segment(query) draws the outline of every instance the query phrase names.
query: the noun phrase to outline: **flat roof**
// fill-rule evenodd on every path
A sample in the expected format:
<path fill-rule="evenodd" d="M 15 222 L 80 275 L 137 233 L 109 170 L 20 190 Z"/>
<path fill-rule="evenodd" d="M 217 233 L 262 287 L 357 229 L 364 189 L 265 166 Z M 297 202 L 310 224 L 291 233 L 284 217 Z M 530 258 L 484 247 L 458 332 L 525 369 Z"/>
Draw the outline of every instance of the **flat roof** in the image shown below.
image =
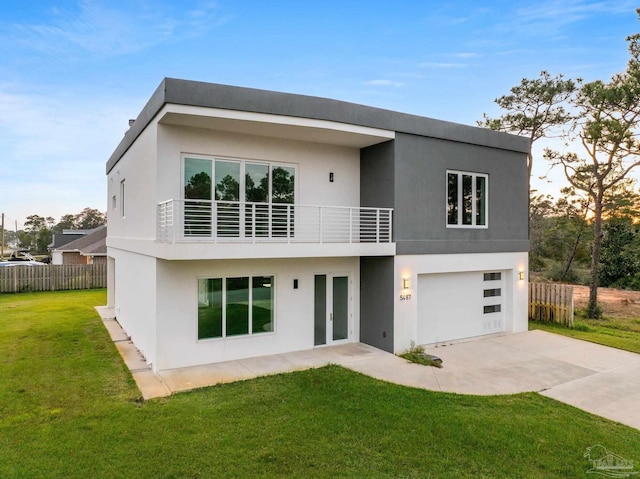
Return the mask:
<path fill-rule="evenodd" d="M 530 152 L 530 142 L 528 138 L 471 126 L 337 100 L 310 96 L 170 78 L 165 78 L 160 84 L 112 154 L 106 164 L 107 174 L 114 167 L 141 133 L 163 108 L 167 104 L 212 108 L 326 121 L 460 142 L 525 153 Z"/>

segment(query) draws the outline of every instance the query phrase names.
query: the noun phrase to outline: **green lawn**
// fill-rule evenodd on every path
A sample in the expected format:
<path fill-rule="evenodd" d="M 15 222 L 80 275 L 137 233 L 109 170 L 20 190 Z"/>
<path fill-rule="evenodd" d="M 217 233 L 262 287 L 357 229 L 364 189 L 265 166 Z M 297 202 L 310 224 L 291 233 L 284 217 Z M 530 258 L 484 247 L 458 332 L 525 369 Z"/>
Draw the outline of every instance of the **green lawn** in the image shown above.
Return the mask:
<path fill-rule="evenodd" d="M 488 478 L 518 478 L 585 477 L 590 464 L 582 457 L 585 448 L 599 443 L 626 458 L 640 462 L 640 432 L 535 394 L 489 397 L 477 397 L 431 392 L 384 383 L 335 366 L 202 389 L 144 403 L 92 306 L 106 303 L 104 291 L 0 295 L 0 478 L 204 478 L 221 477 Z"/>
<path fill-rule="evenodd" d="M 640 318 L 606 317 L 602 319 L 589 319 L 580 314 L 576 314 L 573 328 L 569 328 L 553 323 L 543 323 L 536 321 L 529 321 L 529 329 L 538 329 L 596 343 L 637 353 L 640 353 Z"/>

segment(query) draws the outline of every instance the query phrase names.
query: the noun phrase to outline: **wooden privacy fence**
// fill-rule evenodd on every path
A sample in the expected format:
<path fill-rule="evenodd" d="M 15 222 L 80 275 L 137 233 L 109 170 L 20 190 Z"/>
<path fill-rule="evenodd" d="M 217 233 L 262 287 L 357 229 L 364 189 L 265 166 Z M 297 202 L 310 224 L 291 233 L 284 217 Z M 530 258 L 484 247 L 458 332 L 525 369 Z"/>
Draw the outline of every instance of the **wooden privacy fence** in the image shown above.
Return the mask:
<path fill-rule="evenodd" d="M 542 283 L 529 283 L 529 295 L 528 312 L 529 320 L 558 323 L 569 327 L 573 327 L 574 304 L 573 299 L 573 285 Z"/>
<path fill-rule="evenodd" d="M 26 266 L 20 265 L 5 267 L 0 267 L 0 293 L 10 293 L 34 291 L 76 290 L 83 289 L 103 288 L 107 286 L 107 264 L 95 264 L 93 265 L 58 265 Z"/>

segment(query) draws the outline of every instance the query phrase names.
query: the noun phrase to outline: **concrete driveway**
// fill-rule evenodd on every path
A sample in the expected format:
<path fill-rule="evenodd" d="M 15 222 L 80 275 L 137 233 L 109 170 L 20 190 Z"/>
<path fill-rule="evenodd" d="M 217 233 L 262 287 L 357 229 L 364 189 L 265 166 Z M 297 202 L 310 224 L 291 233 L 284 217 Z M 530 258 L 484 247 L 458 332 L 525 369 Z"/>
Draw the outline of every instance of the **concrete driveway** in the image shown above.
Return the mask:
<path fill-rule="evenodd" d="M 622 423 L 640 430 L 640 355 L 538 330 L 515 334 L 463 342 L 436 348 L 430 348 L 426 351 L 443 359 L 443 368 L 439 369 L 412 364 L 400 363 L 401 359 L 393 356 L 365 360 L 344 365 L 352 369 L 383 380 L 431 390 L 480 395 L 510 394 L 530 391 L 534 391 L 587 411 Z"/>
<path fill-rule="evenodd" d="M 533 391 L 640 430 L 640 355 L 541 331 L 533 331 L 456 343 L 426 350 L 443 359 L 443 368 L 439 369 L 410 363 L 394 355 L 361 343 L 319 348 L 291 353 L 162 371 L 156 374 L 151 371 L 107 308 L 97 308 L 103 319 L 105 325 L 132 374 L 145 399 L 170 395 L 170 393 L 261 376 L 336 364 L 388 382 L 437 391 L 479 395 L 510 394 Z"/>

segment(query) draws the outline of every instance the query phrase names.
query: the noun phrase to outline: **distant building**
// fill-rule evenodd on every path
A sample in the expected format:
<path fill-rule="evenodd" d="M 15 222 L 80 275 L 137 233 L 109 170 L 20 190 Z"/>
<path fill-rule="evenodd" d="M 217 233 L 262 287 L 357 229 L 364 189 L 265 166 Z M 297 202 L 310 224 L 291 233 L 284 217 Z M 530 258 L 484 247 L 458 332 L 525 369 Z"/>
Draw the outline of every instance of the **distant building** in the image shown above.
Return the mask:
<path fill-rule="evenodd" d="M 80 233 L 74 233 L 79 230 L 67 230 L 75 232 L 69 234 L 55 235 L 54 242 L 59 241 L 58 246 L 54 248 L 50 248 L 52 260 L 52 264 L 106 264 L 106 245 L 107 227 L 106 225 Z M 63 241 L 70 237 L 71 241 Z"/>

